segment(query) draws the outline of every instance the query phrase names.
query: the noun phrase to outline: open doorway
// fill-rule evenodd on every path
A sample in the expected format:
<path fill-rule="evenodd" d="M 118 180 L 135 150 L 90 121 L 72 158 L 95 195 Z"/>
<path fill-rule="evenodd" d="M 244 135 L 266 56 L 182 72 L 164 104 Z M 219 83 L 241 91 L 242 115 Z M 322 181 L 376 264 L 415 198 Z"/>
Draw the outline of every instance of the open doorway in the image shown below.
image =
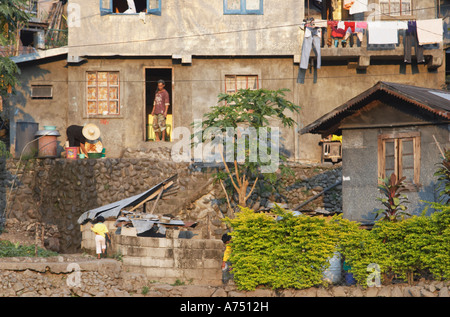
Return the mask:
<path fill-rule="evenodd" d="M 157 89 L 157 84 L 160 79 L 164 80 L 165 84 L 165 88 L 169 95 L 170 105 L 167 113 L 166 122 L 166 137 L 164 141 L 172 141 L 173 121 L 173 109 L 172 72 L 172 68 L 145 68 L 145 90 L 146 110 L 145 114 L 146 130 L 146 141 L 155 141 L 155 135 L 152 124 L 153 122 L 153 118 L 151 115 L 153 109 L 153 105 Z"/>

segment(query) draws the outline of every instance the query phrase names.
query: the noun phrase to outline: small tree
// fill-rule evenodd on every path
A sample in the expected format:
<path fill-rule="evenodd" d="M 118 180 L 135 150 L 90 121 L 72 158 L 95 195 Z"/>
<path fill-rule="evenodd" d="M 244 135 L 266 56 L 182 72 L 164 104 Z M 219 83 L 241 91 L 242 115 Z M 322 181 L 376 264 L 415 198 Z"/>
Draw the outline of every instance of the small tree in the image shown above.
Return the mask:
<path fill-rule="evenodd" d="M 6 56 L 0 56 L 0 99 L 14 92 L 14 88 L 17 84 L 17 80 L 16 76 L 20 73 L 18 66 L 8 57 L 18 55 L 18 41 L 20 29 L 27 23 L 30 17 L 29 16 L 24 9 L 26 6 L 27 0 L 0 0 L 0 46 L 7 48 L 9 47 L 9 54 L 7 51 Z"/>
<path fill-rule="evenodd" d="M 215 129 L 215 140 L 223 143 L 223 136 L 227 139 L 225 150 L 219 147 L 221 159 L 225 166 L 225 171 L 215 174 L 216 181 L 220 182 L 230 204 L 226 187 L 231 188 L 230 193 L 237 193 L 239 206 L 245 207 L 248 199 L 253 192 L 258 181 L 263 176 L 265 180 L 272 181 L 276 179 L 276 171 L 260 173 L 267 164 L 267 156 L 274 154 L 283 162 L 287 159 L 282 153 L 273 153 L 280 150 L 273 144 L 278 141 L 272 138 L 273 125 L 276 121 L 285 127 L 293 127 L 296 122 L 285 113 L 298 113 L 300 107 L 285 99 L 285 93 L 288 89 L 283 89 L 275 91 L 262 89 L 256 90 L 245 89 L 231 95 L 221 93 L 218 97 L 218 105 L 211 108 L 209 112 L 205 114 L 200 124 L 192 123 L 197 133 L 192 134 L 192 139 L 202 142 L 206 142 L 209 135 L 207 129 Z M 252 132 L 247 139 L 242 132 L 247 130 Z M 282 172 L 286 172 L 287 168 L 282 164 L 278 166 Z M 227 182 L 229 186 L 225 186 L 223 182 Z M 233 154 L 230 161 L 230 152 Z M 265 153 L 266 157 L 259 155 Z"/>
<path fill-rule="evenodd" d="M 385 198 L 377 198 L 385 207 L 385 209 L 380 209 L 376 211 L 377 217 L 381 215 L 383 216 L 381 220 L 396 222 L 399 220 L 403 219 L 405 215 L 411 216 L 406 211 L 407 207 L 403 204 L 410 202 L 407 200 L 407 196 L 402 194 L 406 189 L 403 183 L 406 177 L 398 179 L 394 172 L 389 178 L 382 179 L 382 182 L 377 186 L 381 193 L 385 195 Z"/>

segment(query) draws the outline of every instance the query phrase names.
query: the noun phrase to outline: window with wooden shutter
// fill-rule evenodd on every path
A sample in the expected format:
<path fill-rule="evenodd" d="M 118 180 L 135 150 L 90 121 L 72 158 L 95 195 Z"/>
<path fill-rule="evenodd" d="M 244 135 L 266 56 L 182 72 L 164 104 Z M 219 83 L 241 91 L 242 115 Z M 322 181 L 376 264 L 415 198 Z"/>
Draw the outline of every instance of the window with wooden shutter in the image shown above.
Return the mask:
<path fill-rule="evenodd" d="M 405 133 L 399 133 L 378 135 L 378 178 L 385 178 L 389 177 L 393 172 L 398 179 L 405 177 L 405 185 L 412 190 L 416 189 L 420 184 L 420 132 L 409 132 Z"/>
<path fill-rule="evenodd" d="M 239 15 L 261 15 L 264 13 L 263 6 L 263 0 L 224 0 L 224 14 Z"/>

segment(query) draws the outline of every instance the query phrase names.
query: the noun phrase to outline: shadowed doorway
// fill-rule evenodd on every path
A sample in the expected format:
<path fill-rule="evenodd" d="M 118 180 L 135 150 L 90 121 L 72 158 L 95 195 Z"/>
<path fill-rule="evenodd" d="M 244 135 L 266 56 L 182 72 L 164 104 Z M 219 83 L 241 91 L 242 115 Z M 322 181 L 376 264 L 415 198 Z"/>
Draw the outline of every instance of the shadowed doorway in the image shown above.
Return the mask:
<path fill-rule="evenodd" d="M 170 104 L 167 115 L 166 122 L 166 137 L 165 141 L 171 141 L 171 139 L 173 128 L 173 108 L 172 101 L 173 103 L 172 92 L 172 68 L 146 68 L 145 70 L 146 110 L 145 116 L 146 128 L 146 141 L 154 141 L 155 137 L 152 125 L 153 121 L 153 117 L 151 115 L 153 109 L 153 105 L 157 88 L 157 82 L 161 79 L 165 81 L 165 88 L 169 95 L 170 100 Z"/>

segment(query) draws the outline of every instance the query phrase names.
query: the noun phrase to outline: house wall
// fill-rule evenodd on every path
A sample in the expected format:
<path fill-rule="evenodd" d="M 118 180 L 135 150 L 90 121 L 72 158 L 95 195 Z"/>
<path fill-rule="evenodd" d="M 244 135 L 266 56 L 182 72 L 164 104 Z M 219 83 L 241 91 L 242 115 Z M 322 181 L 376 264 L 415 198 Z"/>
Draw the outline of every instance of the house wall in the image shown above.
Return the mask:
<path fill-rule="evenodd" d="M 40 104 L 52 105 L 41 112 L 39 107 L 31 109 L 28 105 L 24 114 L 44 116 L 40 121 L 55 120 L 61 133 L 61 145 L 65 140 L 65 128 L 71 124 L 96 123 L 101 127 L 109 156 L 119 157 L 126 148 L 153 147 L 151 143 L 145 142 L 144 77 L 144 67 L 163 67 L 172 68 L 174 82 L 174 127 L 188 127 L 193 120 L 200 118 L 216 102 L 218 93 L 224 90 L 224 74 L 259 74 L 263 89 L 287 88 L 291 90 L 286 97 L 302 107 L 301 113 L 293 117 L 299 124 L 298 129 L 283 130 L 283 143 L 290 158 L 304 162 L 317 162 L 321 159 L 320 136 L 308 134 L 300 136 L 297 132 L 301 128 L 382 80 L 440 89 L 445 83 L 445 62 L 438 69 L 430 70 L 425 64 L 413 65 L 403 63 L 402 44 L 394 51 L 378 57 L 379 51 L 371 51 L 371 64 L 365 69 L 356 69 L 357 54 L 349 48 L 323 48 L 322 69 L 307 71 L 304 85 L 296 83 L 299 67 L 301 45 L 304 33 L 298 26 L 302 23 L 305 11 L 303 2 L 293 0 L 283 1 L 265 0 L 263 15 L 227 15 L 223 13 L 223 0 L 171 1 L 162 0 L 162 15 L 146 15 L 143 21 L 136 15 L 100 15 L 99 1 L 83 0 L 72 0 L 69 9 L 69 34 L 68 59 L 77 56 L 86 57 L 85 61 L 81 63 L 51 65 L 52 60 L 40 63 L 36 70 L 28 69 L 30 64 L 21 64 L 21 68 L 25 69 L 23 88 L 28 89 L 28 77 L 45 69 L 53 68 L 55 75 L 39 76 L 48 80 L 59 81 L 60 77 L 67 77 L 67 97 Z M 119 118 L 109 117 L 87 117 L 85 113 L 85 70 L 118 70 L 121 74 L 121 96 L 122 114 Z M 434 1 L 429 0 L 413 1 L 414 15 L 406 18 L 426 19 L 435 17 Z M 29 98 L 25 95 L 18 103 L 23 110 Z M 436 59 L 440 59 L 441 50 L 428 50 Z M 67 107 L 66 122 L 62 125 L 60 118 Z M 11 136 L 15 139 L 15 130 L 13 125 Z M 65 95 L 66 88 L 58 91 Z M 12 119 L 21 119 L 19 114 Z"/>
<path fill-rule="evenodd" d="M 268 89 L 288 88 L 292 91 L 285 96 L 293 101 L 295 86 L 293 75 L 294 66 L 291 58 L 246 58 L 216 59 L 200 58 L 193 60 L 192 66 L 184 66 L 180 64 L 174 64 L 170 58 L 89 58 L 85 63 L 69 67 L 69 124 L 95 123 L 100 127 L 102 134 L 102 141 L 107 150 L 108 156 L 119 157 L 127 147 L 136 148 L 148 148 L 154 146 L 156 142 L 145 142 L 145 135 L 146 124 L 145 119 L 145 68 L 171 68 L 173 76 L 173 92 L 172 105 L 174 128 L 181 127 L 190 128 L 191 123 L 196 119 L 201 119 L 204 113 L 208 112 L 209 108 L 217 104 L 217 96 L 225 91 L 225 74 L 253 74 L 258 75 L 260 82 L 260 87 Z M 86 71 L 98 70 L 119 71 L 121 83 L 121 115 L 117 117 L 111 116 L 101 116 L 95 117 L 86 115 L 86 85 L 85 81 Z M 293 156 L 296 134 L 293 129 L 284 129 L 283 135 L 287 149 Z"/>
<path fill-rule="evenodd" d="M 378 180 L 377 160 L 378 146 L 378 135 L 396 132 L 404 132 L 419 131 L 421 139 L 420 190 L 416 192 L 406 192 L 409 202 L 407 212 L 417 215 L 421 214 L 427 204 L 423 201 L 437 202 L 438 189 L 437 178 L 433 175 L 436 170 L 436 166 L 441 160 L 441 155 L 432 135 L 434 135 L 442 148 L 448 148 L 450 144 L 450 131 L 447 124 L 440 125 L 418 126 L 399 128 L 362 129 L 343 130 L 343 200 L 343 208 L 344 218 L 365 223 L 373 223 L 375 218 L 373 212 L 384 207 L 376 198 L 383 196 L 377 188 Z"/>
<path fill-rule="evenodd" d="M 65 130 L 67 126 L 68 71 L 66 67 L 66 63 L 65 56 L 47 59 L 46 62 L 28 62 L 20 64 L 21 73 L 18 77 L 19 84 L 16 88 L 16 93 L 7 98 L 5 104 L 5 109 L 10 120 L 10 135 L 11 153 L 15 154 L 16 136 L 16 122 L 35 122 L 39 123 L 39 129 L 43 129 L 43 125 L 55 125 L 62 136 L 58 139 L 65 140 Z M 53 99 L 31 99 L 31 89 L 32 85 L 53 85 Z M 61 152 L 62 147 L 57 151 Z M 64 140 L 60 142 L 64 145 Z"/>
<path fill-rule="evenodd" d="M 298 37 L 300 31 L 297 25 L 303 21 L 304 5 L 302 1 L 288 0 L 282 2 L 271 0 L 264 1 L 264 15 L 224 15 L 224 0 L 200 0 L 192 1 L 188 0 L 170 1 L 162 0 L 161 16 L 147 14 L 144 21 L 140 19 L 139 14 L 116 14 L 100 15 L 99 0 L 71 0 L 71 5 L 74 13 L 79 14 L 80 19 L 69 28 L 69 54 L 81 56 L 98 55 L 106 56 L 115 55 L 140 56 L 147 55 L 159 56 L 228 55 L 291 55 L 298 54 L 300 43 Z"/>
<path fill-rule="evenodd" d="M 286 98 L 301 106 L 300 114 L 294 114 L 293 118 L 300 125 L 295 129 L 282 129 L 282 143 L 290 159 L 305 162 L 318 162 L 321 157 L 320 136 L 308 134 L 299 136 L 298 130 L 348 100 L 368 89 L 381 80 L 434 88 L 439 88 L 445 83 L 445 73 L 442 67 L 435 71 L 429 71 L 426 65 L 403 66 L 400 61 L 377 62 L 369 66 L 365 73 L 360 72 L 345 63 L 326 61 L 314 80 L 314 73 L 307 73 L 304 85 L 296 82 L 299 68 L 290 57 L 208 58 L 194 58 L 189 66 L 174 62 L 171 58 L 117 57 L 92 57 L 79 64 L 68 64 L 61 57 L 47 59 L 40 62 L 21 63 L 20 87 L 17 94 L 9 97 L 6 103 L 11 123 L 11 145 L 15 144 L 15 122 L 22 121 L 39 122 L 41 128 L 45 125 L 56 125 L 61 135 L 58 139 L 60 143 L 60 152 L 66 139 L 65 130 L 71 124 L 95 123 L 101 128 L 103 142 L 109 157 L 121 157 L 126 148 L 154 148 L 156 142 L 145 142 L 146 125 L 145 114 L 145 68 L 171 68 L 173 76 L 173 111 L 174 127 L 188 127 L 196 119 L 200 119 L 212 106 L 216 105 L 218 94 L 225 91 L 225 74 L 256 74 L 260 78 L 260 88 L 271 89 L 289 88 Z M 86 71 L 94 70 L 119 71 L 121 83 L 121 115 L 117 117 L 109 116 L 87 117 L 86 112 Z M 52 100 L 36 100 L 30 98 L 31 84 L 50 84 L 54 86 L 54 96 Z M 171 148 L 173 143 L 163 144 Z"/>

